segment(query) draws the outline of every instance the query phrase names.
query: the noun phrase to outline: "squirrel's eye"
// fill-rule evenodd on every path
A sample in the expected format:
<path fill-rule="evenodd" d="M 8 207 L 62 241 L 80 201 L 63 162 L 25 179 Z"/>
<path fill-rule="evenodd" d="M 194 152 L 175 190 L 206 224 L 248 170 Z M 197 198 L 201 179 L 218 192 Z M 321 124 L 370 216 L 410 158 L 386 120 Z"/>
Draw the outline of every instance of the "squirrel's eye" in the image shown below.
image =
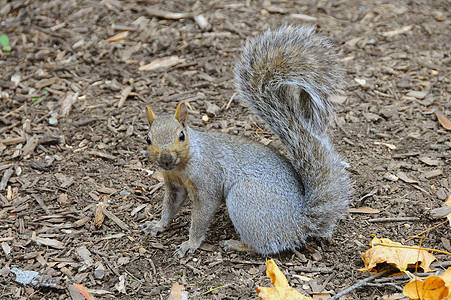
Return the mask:
<path fill-rule="evenodd" d="M 181 142 L 185 141 L 185 135 L 183 131 L 181 131 L 179 137 L 179 141 Z"/>
<path fill-rule="evenodd" d="M 146 140 L 147 144 L 150 145 L 152 144 L 151 138 L 148 136 L 147 135 Z"/>

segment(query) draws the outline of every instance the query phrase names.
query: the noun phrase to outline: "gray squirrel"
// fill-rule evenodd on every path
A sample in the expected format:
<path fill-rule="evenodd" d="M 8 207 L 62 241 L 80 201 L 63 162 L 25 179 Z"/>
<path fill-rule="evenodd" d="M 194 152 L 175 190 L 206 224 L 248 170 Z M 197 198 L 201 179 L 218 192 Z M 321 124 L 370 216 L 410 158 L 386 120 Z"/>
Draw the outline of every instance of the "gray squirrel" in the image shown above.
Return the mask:
<path fill-rule="evenodd" d="M 225 202 L 231 220 L 242 242 L 230 240 L 221 244 L 228 249 L 247 247 L 263 255 L 267 255 L 302 246 L 308 237 L 330 237 L 335 225 L 347 209 L 351 192 L 350 181 L 338 155 L 334 151 L 327 133 L 329 120 L 333 117 L 333 106 L 329 98 L 338 92 L 342 75 L 337 66 L 333 46 L 310 26 L 283 26 L 276 30 L 268 30 L 247 42 L 237 63 L 235 75 L 236 88 L 241 100 L 270 127 L 286 147 L 289 154 L 285 157 L 275 150 L 247 138 L 215 132 L 201 132 L 186 126 L 187 108 L 183 102 L 179 104 L 174 115 L 162 115 L 157 117 L 147 105 L 147 113 L 150 129 L 147 137 L 149 159 L 162 167 L 165 189 L 161 219 L 157 221 L 149 221 L 140 226 L 144 232 L 155 235 L 167 228 L 181 206 L 189 196 L 192 202 L 191 223 L 189 239 L 181 244 L 176 252 L 181 257 L 198 249 L 220 204 Z"/>

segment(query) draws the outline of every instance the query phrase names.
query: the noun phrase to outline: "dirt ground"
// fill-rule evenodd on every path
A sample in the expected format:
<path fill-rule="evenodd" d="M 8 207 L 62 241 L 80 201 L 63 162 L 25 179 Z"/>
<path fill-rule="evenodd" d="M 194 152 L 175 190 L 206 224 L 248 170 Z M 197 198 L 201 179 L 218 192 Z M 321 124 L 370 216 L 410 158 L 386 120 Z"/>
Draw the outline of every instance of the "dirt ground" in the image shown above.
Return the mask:
<path fill-rule="evenodd" d="M 0 179 L 0 291 L 2 299 L 77 299 L 71 283 L 78 283 L 93 291 L 96 298 L 143 299 L 165 299 L 175 282 L 184 285 L 190 296 L 202 299 L 257 299 L 255 287 L 271 285 L 265 273 L 265 257 L 249 253 L 224 252 L 218 245 L 222 239 L 238 238 L 224 208 L 218 212 L 201 249 L 181 259 L 173 255 L 178 244 L 187 239 L 190 211 L 189 205 L 183 209 L 169 230 L 155 237 L 143 236 L 138 225 L 159 217 L 163 193 L 159 177 L 150 174 L 157 169 L 147 160 L 145 138 L 147 127 L 144 106 L 150 104 L 157 113 L 172 112 L 179 101 L 189 101 L 192 109 L 188 122 L 193 127 L 242 135 L 278 146 L 272 134 L 234 98 L 233 72 L 235 60 L 245 39 L 267 28 L 286 23 L 299 24 L 311 23 L 335 42 L 346 76 L 345 96 L 338 98 L 337 117 L 334 123 L 334 143 L 348 164 L 355 188 L 351 208 L 373 208 L 372 213 L 350 213 L 339 223 L 332 240 L 313 240 L 297 251 L 273 256 L 293 287 L 307 295 L 337 293 L 369 275 L 356 269 L 363 267 L 361 253 L 368 249 L 373 234 L 400 242 L 443 221 L 433 218 L 432 210 L 441 207 L 451 192 L 451 132 L 442 127 L 433 112 L 436 108 L 451 118 L 450 85 L 450 25 L 449 1 L 272 1 L 146 1 L 86 0 L 16 1 L 0 0 L 0 34 L 8 36 L 10 49 L 0 50 Z M 377 299 L 397 293 L 405 282 L 362 287 L 347 295 L 348 299 Z M 424 235 L 422 246 L 451 252 L 450 226 L 441 226 Z M 39 283 L 21 285 L 9 269 L 40 272 Z M 172 55 L 176 64 L 152 71 L 140 71 L 139 67 Z M 101 227 L 94 226 L 95 212 L 102 200 L 107 213 Z M 451 259 L 448 255 L 438 254 L 438 271 Z M 373 222 L 375 218 L 402 218 L 386 222 Z M 406 244 L 418 245 L 421 240 L 415 239 Z M 205 25 L 194 16 L 206 17 Z"/>

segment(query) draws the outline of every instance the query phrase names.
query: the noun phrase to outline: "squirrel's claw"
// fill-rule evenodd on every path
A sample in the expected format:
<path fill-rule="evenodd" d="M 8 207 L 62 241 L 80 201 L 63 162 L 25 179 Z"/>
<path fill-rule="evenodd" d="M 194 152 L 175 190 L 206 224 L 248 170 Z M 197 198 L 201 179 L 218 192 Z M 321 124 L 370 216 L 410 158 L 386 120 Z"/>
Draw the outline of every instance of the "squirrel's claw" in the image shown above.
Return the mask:
<path fill-rule="evenodd" d="M 194 253 L 196 249 L 198 249 L 200 245 L 200 243 L 198 244 L 194 243 L 189 240 L 188 240 L 179 245 L 177 250 L 174 253 L 174 255 L 178 255 L 180 258 L 184 257 L 186 253 Z"/>
<path fill-rule="evenodd" d="M 153 220 L 155 221 L 148 221 L 143 224 L 139 225 L 139 226 L 141 229 L 145 234 L 149 234 L 153 236 L 155 236 L 160 232 L 164 231 L 165 229 L 165 227 L 158 221 L 157 221 Z"/>

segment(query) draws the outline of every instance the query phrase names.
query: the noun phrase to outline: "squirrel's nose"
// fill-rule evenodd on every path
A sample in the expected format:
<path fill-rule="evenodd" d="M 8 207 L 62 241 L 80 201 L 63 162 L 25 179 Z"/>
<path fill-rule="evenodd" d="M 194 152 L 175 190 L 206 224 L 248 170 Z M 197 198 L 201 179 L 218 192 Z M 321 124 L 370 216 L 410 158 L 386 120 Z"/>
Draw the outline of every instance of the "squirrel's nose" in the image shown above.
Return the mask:
<path fill-rule="evenodd" d="M 167 154 L 163 154 L 162 156 L 161 154 L 160 160 L 159 158 L 160 163 L 163 167 L 167 167 L 171 165 L 173 161 L 173 160 L 172 156 Z"/>

